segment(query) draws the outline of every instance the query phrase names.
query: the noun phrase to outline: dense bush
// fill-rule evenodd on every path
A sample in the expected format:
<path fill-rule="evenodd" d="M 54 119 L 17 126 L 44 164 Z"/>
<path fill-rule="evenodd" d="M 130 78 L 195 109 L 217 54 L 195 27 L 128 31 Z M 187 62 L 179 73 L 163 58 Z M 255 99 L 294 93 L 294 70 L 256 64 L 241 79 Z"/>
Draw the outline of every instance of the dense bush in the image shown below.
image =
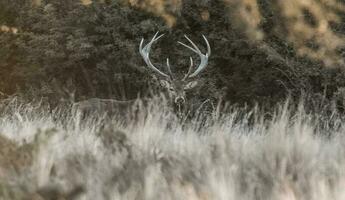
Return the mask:
<path fill-rule="evenodd" d="M 222 97 L 234 103 L 247 104 L 259 103 L 269 106 L 285 98 L 289 95 L 297 99 L 302 93 L 311 93 L 316 95 L 324 95 L 330 99 L 339 88 L 345 85 L 344 73 L 339 66 L 339 62 L 326 62 L 331 59 L 328 54 L 317 57 L 313 54 L 303 53 L 304 46 L 312 45 L 305 34 L 309 33 L 310 21 L 300 23 L 309 31 L 304 31 L 300 39 L 291 27 L 295 27 L 295 22 L 291 21 L 291 16 L 285 16 L 288 5 L 277 3 L 273 1 L 223 1 L 219 0 L 209 1 L 158 1 L 154 4 L 149 1 L 94 1 L 86 6 L 77 1 L 64 0 L 60 1 L 46 0 L 35 6 L 28 0 L 21 2 L 0 0 L 1 8 L 0 23 L 18 30 L 15 34 L 11 31 L 0 31 L 0 91 L 10 94 L 20 91 L 32 91 L 31 94 L 47 97 L 54 102 L 75 92 L 76 100 L 94 97 L 125 99 L 135 98 L 138 94 L 145 96 L 150 86 L 151 72 L 147 70 L 138 52 L 138 46 L 142 37 L 149 40 L 157 30 L 167 34 L 156 44 L 151 55 L 153 62 L 163 69 L 166 57 L 170 57 L 174 72 L 179 74 L 186 73 L 188 66 L 188 58 L 191 53 L 177 45 L 176 40 L 183 40 L 183 34 L 187 34 L 200 45 L 204 46 L 201 34 L 207 35 L 212 47 L 212 54 L 208 68 L 202 75 L 204 85 L 192 96 L 199 98 Z M 339 23 L 342 11 L 339 9 L 333 13 L 339 17 L 332 17 L 328 14 L 325 19 L 334 19 L 333 26 L 327 30 L 329 34 L 317 36 L 322 49 L 327 48 L 326 37 L 339 39 L 343 29 Z M 311 14 L 296 20 L 323 20 L 321 14 L 314 19 Z M 301 9 L 297 2 L 296 10 Z M 335 52 L 334 48 L 326 52 Z M 323 3 L 316 5 L 322 8 Z M 327 13 L 331 11 L 327 7 Z M 337 61 L 340 59 L 337 53 Z"/>

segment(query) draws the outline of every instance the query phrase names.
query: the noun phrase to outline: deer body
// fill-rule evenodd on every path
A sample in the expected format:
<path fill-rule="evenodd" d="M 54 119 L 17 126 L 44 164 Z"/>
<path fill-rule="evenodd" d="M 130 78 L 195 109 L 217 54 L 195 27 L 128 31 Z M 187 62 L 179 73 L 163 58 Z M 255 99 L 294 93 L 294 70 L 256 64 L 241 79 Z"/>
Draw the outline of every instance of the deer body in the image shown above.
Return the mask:
<path fill-rule="evenodd" d="M 120 100 L 108 99 L 92 98 L 87 100 L 81 101 L 74 103 L 72 108 L 74 113 L 75 112 L 80 112 L 83 114 L 93 114 L 102 113 L 113 114 L 124 115 L 128 113 L 128 111 L 130 111 L 135 107 L 137 100 L 121 101 Z"/>
<path fill-rule="evenodd" d="M 207 45 L 207 53 L 203 54 L 197 46 L 185 35 L 185 38 L 190 42 L 191 46 L 189 46 L 181 42 L 177 42 L 195 53 L 200 57 L 200 63 L 198 67 L 194 70 L 194 66 L 192 57 L 190 57 L 190 66 L 187 74 L 183 77 L 178 78 L 174 76 L 171 70 L 169 59 L 166 60 L 166 65 L 168 73 L 163 72 L 154 66 L 149 57 L 150 52 L 151 50 L 152 44 L 162 37 L 163 35 L 158 36 L 158 31 L 154 36 L 150 42 L 143 47 L 144 39 L 141 40 L 139 47 L 139 53 L 143 58 L 148 68 L 150 68 L 158 77 L 161 86 L 168 91 L 168 96 L 171 100 L 179 109 L 185 104 L 186 98 L 186 93 L 192 89 L 198 84 L 197 77 L 206 67 L 208 63 L 208 58 L 211 54 L 211 49 L 209 43 L 204 35 L 202 35 Z M 79 110 L 85 113 L 101 112 L 126 114 L 125 110 L 126 111 L 130 111 L 138 100 L 122 101 L 110 99 L 105 99 L 93 98 L 88 100 L 78 102 L 73 105 L 73 110 Z"/>

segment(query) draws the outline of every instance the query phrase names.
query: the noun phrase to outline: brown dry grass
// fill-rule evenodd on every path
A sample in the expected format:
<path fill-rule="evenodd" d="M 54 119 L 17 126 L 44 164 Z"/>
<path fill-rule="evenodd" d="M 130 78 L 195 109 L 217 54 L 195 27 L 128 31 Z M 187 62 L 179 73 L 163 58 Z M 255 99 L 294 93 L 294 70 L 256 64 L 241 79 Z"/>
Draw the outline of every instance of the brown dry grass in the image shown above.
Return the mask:
<path fill-rule="evenodd" d="M 4 32 L 16 34 L 18 33 L 18 29 L 15 27 L 11 27 L 4 25 L 0 25 L 0 32 Z"/>
<path fill-rule="evenodd" d="M 290 0 L 288 1 L 270 1 L 277 9 L 273 9 L 275 14 L 281 16 L 281 27 L 270 27 L 286 34 L 283 39 L 292 44 L 299 56 L 306 56 L 314 60 L 322 61 L 327 66 L 345 66 L 344 61 L 338 50 L 345 46 L 345 37 L 334 32 L 331 27 L 331 23 L 341 23 L 341 19 L 338 13 L 345 13 L 345 5 L 335 0 Z M 258 0 L 222 0 L 228 5 L 229 11 L 229 16 L 234 28 L 245 34 L 251 41 L 260 41 L 264 39 L 265 35 L 260 26 L 264 21 L 259 5 Z M 163 18 L 169 27 L 173 27 L 176 22 L 174 14 L 181 8 L 182 0 L 171 0 L 167 1 L 159 0 L 127 0 L 131 6 L 137 7 L 145 10 Z M 204 9 L 200 13 L 202 19 L 206 21 L 210 18 L 208 10 Z M 282 28 L 284 25 L 284 30 L 277 30 Z"/>
<path fill-rule="evenodd" d="M 164 19 L 167 25 L 167 26 L 172 27 L 174 26 L 176 22 L 176 18 L 174 15 L 177 11 L 181 9 L 182 1 L 183 0 L 128 0 L 128 2 L 131 6 L 139 8 L 155 14 L 156 15 Z"/>
<path fill-rule="evenodd" d="M 337 33 L 331 28 L 334 23 L 339 25 L 343 22 L 339 14 L 345 12 L 345 4 L 335 0 L 291 0 L 287 1 L 267 1 L 276 8 L 272 9 L 274 16 L 279 16 L 278 22 L 280 26 L 270 27 L 284 40 L 288 43 L 292 44 L 299 56 L 305 56 L 311 59 L 323 62 L 327 66 L 344 66 L 345 64 L 340 51 L 345 45 L 345 37 Z M 222 0 L 229 7 L 229 15 L 224 17 L 229 17 L 233 25 L 233 28 L 245 34 L 249 40 L 256 41 L 261 41 L 265 38 L 265 34 L 261 27 L 266 20 L 261 12 L 265 12 L 260 9 L 259 0 Z M 183 0 L 122 0 L 127 5 L 144 10 L 164 19 L 168 27 L 174 27 L 177 19 L 176 16 L 182 8 Z M 211 17 L 208 8 L 197 10 L 204 21 L 208 21 Z M 86 5 L 92 4 L 92 0 L 80 0 Z M 41 4 L 41 0 L 33 0 L 35 5 Z"/>
<path fill-rule="evenodd" d="M 263 19 L 259 10 L 259 8 L 257 0 L 224 0 L 224 4 L 225 3 L 228 5 L 229 11 L 229 16 L 235 28 L 246 34 L 248 38 L 252 39 L 253 40 L 259 40 L 263 39 L 263 33 L 261 29 L 259 27 Z"/>
<path fill-rule="evenodd" d="M 299 54 L 308 56 L 314 59 L 321 60 L 328 66 L 335 65 L 344 65 L 344 61 L 341 56 L 337 52 L 337 50 L 345 45 L 345 37 L 338 35 L 331 30 L 330 23 L 341 23 L 340 18 L 334 11 L 336 10 L 343 12 L 345 11 L 344 5 L 334 0 L 324 0 L 320 1 L 312 0 L 305 0 L 301 1 L 297 0 L 292 0 L 288 1 L 279 1 L 279 6 L 281 7 L 282 13 L 289 30 L 287 40 L 293 43 Z M 308 11 L 315 22 L 314 24 L 307 23 L 305 19 L 305 12 Z M 316 44 L 318 48 L 310 48 L 305 42 L 311 42 Z"/>
<path fill-rule="evenodd" d="M 271 27 L 271 29 L 276 29 L 277 34 L 278 32 L 286 34 L 283 39 L 292 44 L 299 56 L 306 56 L 312 59 L 321 61 L 327 66 L 344 66 L 344 61 L 338 50 L 345 46 L 345 37 L 334 32 L 331 27 L 331 23 L 337 24 L 341 23 L 341 19 L 338 13 L 345 13 L 345 5 L 335 0 L 290 0 L 288 1 L 270 1 L 271 5 L 276 6 L 273 10 L 275 16 L 281 16 L 281 22 L 280 27 Z M 245 33 L 249 39 L 255 41 L 263 39 L 264 35 L 260 27 L 264 19 L 260 13 L 258 2 L 257 0 L 224 0 L 225 3 L 229 5 L 229 11 L 231 19 L 235 28 Z M 278 30 L 282 28 L 283 26 L 284 30 Z"/>

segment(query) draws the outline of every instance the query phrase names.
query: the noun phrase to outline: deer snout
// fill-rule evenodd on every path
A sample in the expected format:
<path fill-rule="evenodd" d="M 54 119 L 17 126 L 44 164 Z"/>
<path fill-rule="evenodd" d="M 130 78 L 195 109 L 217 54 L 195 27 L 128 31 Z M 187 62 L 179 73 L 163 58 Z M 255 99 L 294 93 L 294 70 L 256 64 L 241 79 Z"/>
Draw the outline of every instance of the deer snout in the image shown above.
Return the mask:
<path fill-rule="evenodd" d="M 185 98 L 183 97 L 176 97 L 175 100 L 176 105 L 177 104 L 181 104 L 185 103 Z"/>

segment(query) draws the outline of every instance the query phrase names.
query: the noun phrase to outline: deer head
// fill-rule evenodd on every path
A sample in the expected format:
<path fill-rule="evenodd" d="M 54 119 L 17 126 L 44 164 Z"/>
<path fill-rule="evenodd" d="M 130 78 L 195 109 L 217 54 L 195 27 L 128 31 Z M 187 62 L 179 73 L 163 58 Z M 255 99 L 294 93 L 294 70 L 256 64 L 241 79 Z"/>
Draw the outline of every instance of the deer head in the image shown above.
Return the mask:
<path fill-rule="evenodd" d="M 164 34 L 158 36 L 158 31 L 154 36 L 150 42 L 143 47 L 144 39 L 142 39 L 139 47 L 139 51 L 144 60 L 148 67 L 152 70 L 158 75 L 161 85 L 166 88 L 169 92 L 169 96 L 173 99 L 175 104 L 180 105 L 184 104 L 186 100 L 186 92 L 194 88 L 198 85 L 198 81 L 196 78 L 206 67 L 208 63 L 208 59 L 211 54 L 211 49 L 207 38 L 203 35 L 205 41 L 207 46 L 207 53 L 203 54 L 197 46 L 185 35 L 185 37 L 189 42 L 192 45 L 190 46 L 178 41 L 178 43 L 189 49 L 195 53 L 200 57 L 200 63 L 198 67 L 194 71 L 194 66 L 192 57 L 190 57 L 190 66 L 188 72 L 183 76 L 185 77 L 176 78 L 173 74 L 170 67 L 169 58 L 167 58 L 166 63 L 166 69 L 168 73 L 163 72 L 153 65 L 153 64 L 150 60 L 149 56 L 152 44 L 162 37 Z"/>

